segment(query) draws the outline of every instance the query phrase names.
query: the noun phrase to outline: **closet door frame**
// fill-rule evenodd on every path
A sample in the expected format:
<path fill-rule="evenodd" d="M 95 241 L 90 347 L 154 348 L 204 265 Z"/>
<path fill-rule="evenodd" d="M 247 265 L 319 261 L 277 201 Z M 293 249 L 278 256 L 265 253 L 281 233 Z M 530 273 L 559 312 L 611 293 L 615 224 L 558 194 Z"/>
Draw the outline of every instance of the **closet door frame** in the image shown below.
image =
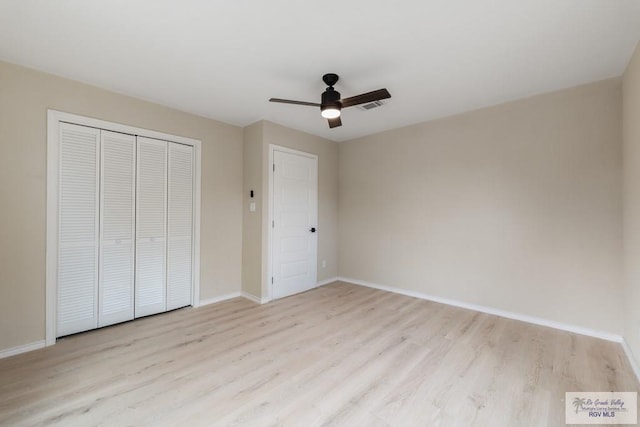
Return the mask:
<path fill-rule="evenodd" d="M 56 343 L 57 327 L 58 254 L 59 186 L 60 123 L 68 123 L 106 130 L 168 141 L 192 146 L 194 155 L 193 216 L 193 245 L 192 306 L 196 307 L 200 305 L 200 232 L 201 190 L 201 141 L 194 139 L 82 116 L 50 109 L 47 112 L 47 191 L 46 202 L 47 206 L 46 221 L 46 283 L 45 318 L 46 322 L 45 337 L 45 345 L 50 346 Z"/>

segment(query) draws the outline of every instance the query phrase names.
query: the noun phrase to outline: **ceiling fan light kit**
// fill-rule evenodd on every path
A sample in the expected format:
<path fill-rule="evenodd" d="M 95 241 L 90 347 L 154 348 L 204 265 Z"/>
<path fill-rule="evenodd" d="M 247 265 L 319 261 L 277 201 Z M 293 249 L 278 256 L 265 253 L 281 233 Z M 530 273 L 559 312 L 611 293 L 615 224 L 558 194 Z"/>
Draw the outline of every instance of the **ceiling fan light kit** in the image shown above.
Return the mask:
<path fill-rule="evenodd" d="M 327 106 L 322 106 L 321 109 L 321 113 L 322 117 L 329 119 L 335 118 L 339 117 L 341 113 L 340 110 L 340 106 L 329 105 Z"/>
<path fill-rule="evenodd" d="M 330 128 L 341 126 L 342 124 L 340 116 L 342 108 L 378 101 L 392 97 L 387 89 L 381 89 L 352 97 L 341 99 L 341 94 L 333 88 L 339 79 L 339 75 L 332 73 L 328 73 L 323 76 L 323 81 L 328 86 L 322 95 L 320 104 L 303 101 L 298 101 L 276 98 L 269 99 L 270 102 L 274 102 L 308 106 L 320 107 L 322 117 L 328 119 L 328 123 Z"/>

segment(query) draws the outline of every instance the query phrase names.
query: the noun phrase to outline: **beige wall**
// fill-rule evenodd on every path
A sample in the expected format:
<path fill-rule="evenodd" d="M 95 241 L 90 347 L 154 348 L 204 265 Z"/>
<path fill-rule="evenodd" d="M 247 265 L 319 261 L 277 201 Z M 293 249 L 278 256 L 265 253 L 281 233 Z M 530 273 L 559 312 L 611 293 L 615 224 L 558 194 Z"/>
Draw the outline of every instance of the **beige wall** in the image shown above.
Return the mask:
<path fill-rule="evenodd" d="M 270 144 L 286 147 L 318 155 L 318 282 L 337 277 L 337 240 L 338 220 L 337 216 L 338 186 L 338 149 L 336 143 L 328 140 L 266 121 L 260 121 L 246 128 L 244 135 L 245 160 L 244 183 L 245 194 L 243 248 L 243 290 L 259 298 L 265 298 L 269 295 L 268 266 L 268 213 L 269 173 L 271 169 L 269 163 L 269 148 Z M 252 188 L 256 193 L 257 212 L 251 213 L 248 207 L 248 193 Z M 322 260 L 326 260 L 326 268 L 322 267 Z"/>
<path fill-rule="evenodd" d="M 242 129 L 232 126 L 21 67 L 0 62 L 0 350 L 43 340 L 45 333 L 45 245 L 46 133 L 47 109 L 53 109 L 202 140 L 201 283 L 201 300 L 239 291 L 241 283 L 242 205 Z"/>
<path fill-rule="evenodd" d="M 242 291 L 257 297 L 262 297 L 262 219 L 263 205 L 262 182 L 263 167 L 262 160 L 263 130 L 263 121 L 252 124 L 244 129 L 243 156 L 243 235 L 242 278 Z M 249 204 L 252 200 L 256 205 L 256 212 L 249 212 Z M 250 200 L 249 193 L 252 189 L 254 193 L 254 198 Z"/>
<path fill-rule="evenodd" d="M 626 305 L 625 316 L 624 337 L 630 348 L 638 365 L 640 365 L 640 45 L 639 43 L 623 76 L 623 130 L 624 152 L 624 243 L 625 299 Z"/>
<path fill-rule="evenodd" d="M 496 106 L 445 119 L 402 128 L 339 144 L 339 276 L 357 279 L 618 334 L 622 331 L 622 306 L 621 141 L 621 80 L 614 79 Z"/>

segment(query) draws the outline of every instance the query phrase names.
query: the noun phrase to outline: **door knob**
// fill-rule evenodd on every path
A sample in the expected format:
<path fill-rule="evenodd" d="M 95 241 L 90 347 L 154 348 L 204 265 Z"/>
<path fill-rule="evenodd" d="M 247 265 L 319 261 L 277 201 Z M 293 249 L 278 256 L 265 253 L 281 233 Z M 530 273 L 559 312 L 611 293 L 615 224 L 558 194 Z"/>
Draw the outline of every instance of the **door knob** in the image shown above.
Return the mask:
<path fill-rule="evenodd" d="M 314 227 L 313 227 L 309 230 L 313 233 L 317 232 L 316 231 L 316 228 Z"/>

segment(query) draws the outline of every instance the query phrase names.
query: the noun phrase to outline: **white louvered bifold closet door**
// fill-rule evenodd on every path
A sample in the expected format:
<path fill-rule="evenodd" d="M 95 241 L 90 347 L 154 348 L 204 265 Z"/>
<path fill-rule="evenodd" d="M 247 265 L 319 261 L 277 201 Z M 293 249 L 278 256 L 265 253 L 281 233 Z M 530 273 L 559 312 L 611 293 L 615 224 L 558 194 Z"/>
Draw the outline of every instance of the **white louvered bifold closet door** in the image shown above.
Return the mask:
<path fill-rule="evenodd" d="M 99 219 L 99 152 L 100 130 L 61 122 L 59 140 L 59 218 L 58 241 L 57 320 L 56 336 L 62 336 L 98 327 L 98 249 Z"/>
<path fill-rule="evenodd" d="M 166 311 L 166 242 L 167 178 L 167 142 L 143 137 L 137 137 L 137 163 L 136 220 L 136 273 L 135 296 L 135 317 L 139 317 Z"/>
<path fill-rule="evenodd" d="M 98 327 L 134 319 L 134 260 L 135 192 L 135 136 L 101 130 L 101 179 L 100 252 L 99 306 Z"/>
<path fill-rule="evenodd" d="M 192 277 L 193 193 L 193 147 L 169 142 L 168 175 L 168 233 L 167 256 L 167 310 L 183 307 L 191 304 Z"/>

